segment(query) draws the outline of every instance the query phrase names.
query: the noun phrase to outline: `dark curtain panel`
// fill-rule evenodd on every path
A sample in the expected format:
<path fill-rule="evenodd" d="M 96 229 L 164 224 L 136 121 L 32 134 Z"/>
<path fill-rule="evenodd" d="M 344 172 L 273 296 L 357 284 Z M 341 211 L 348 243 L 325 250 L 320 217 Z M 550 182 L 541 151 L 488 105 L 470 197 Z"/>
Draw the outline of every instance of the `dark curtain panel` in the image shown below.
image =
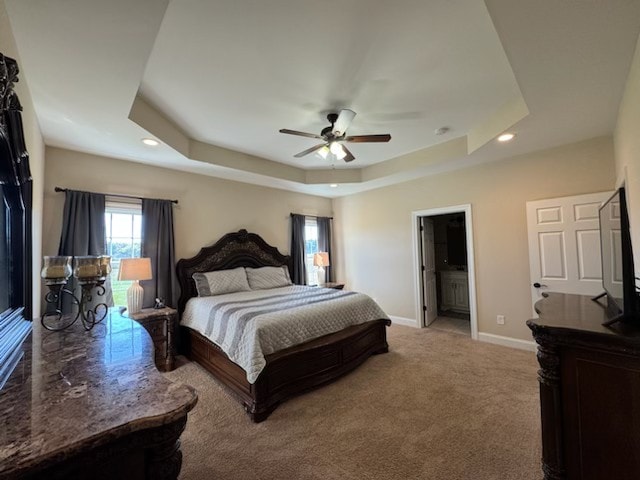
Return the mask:
<path fill-rule="evenodd" d="M 290 250 L 293 264 L 292 280 L 294 284 L 301 285 L 306 285 L 305 258 L 305 250 L 304 246 L 305 242 L 305 215 L 291 214 L 291 225 L 292 229 L 291 244 Z"/>
<path fill-rule="evenodd" d="M 141 256 L 151 258 L 153 280 L 140 282 L 144 289 L 144 296 L 143 307 L 147 308 L 153 306 L 156 298 L 162 298 L 167 306 L 176 307 L 178 290 L 177 279 L 175 272 L 175 255 L 172 202 L 168 200 L 142 199 L 142 249 Z"/>
<path fill-rule="evenodd" d="M 325 267 L 325 282 L 334 282 L 333 267 L 330 265 L 333 265 L 334 259 L 332 252 L 332 224 L 331 226 L 332 219 L 328 217 L 317 217 L 318 235 L 318 252 L 328 252 L 330 266 Z"/>
<path fill-rule="evenodd" d="M 63 218 L 63 224 L 58 254 L 75 256 L 92 255 L 104 255 L 105 241 L 105 195 L 101 194 L 68 190 L 65 193 L 65 200 Z"/>
<path fill-rule="evenodd" d="M 105 232 L 105 195 L 96 193 L 67 190 L 65 194 L 65 199 L 61 237 L 58 255 L 73 256 L 104 255 L 106 239 Z M 110 288 L 107 288 L 106 299 L 96 300 L 98 303 L 103 301 L 109 305 L 113 304 Z M 63 311 L 67 312 L 71 311 L 71 304 L 65 295 L 64 300 Z M 73 277 L 71 277 L 68 288 L 73 289 L 71 284 Z"/>

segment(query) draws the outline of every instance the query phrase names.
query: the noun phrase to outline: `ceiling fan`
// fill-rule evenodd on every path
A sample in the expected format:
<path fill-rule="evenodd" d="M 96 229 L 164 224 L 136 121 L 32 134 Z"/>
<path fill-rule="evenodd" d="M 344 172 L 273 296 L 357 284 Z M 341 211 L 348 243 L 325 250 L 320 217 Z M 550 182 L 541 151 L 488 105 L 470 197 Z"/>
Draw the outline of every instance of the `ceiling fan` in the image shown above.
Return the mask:
<path fill-rule="evenodd" d="M 344 142 L 353 142 L 357 143 L 374 142 L 388 142 L 391 138 L 391 134 L 346 136 L 346 131 L 356 115 L 354 111 L 347 109 L 343 109 L 338 113 L 328 113 L 327 118 L 331 125 L 326 127 L 321 131 L 320 135 L 292 130 L 286 129 L 278 130 L 282 133 L 313 138 L 323 140 L 323 142 L 297 154 L 293 157 L 300 158 L 316 151 L 325 159 L 330 152 L 338 158 L 348 162 L 354 161 L 355 157 L 344 144 Z"/>

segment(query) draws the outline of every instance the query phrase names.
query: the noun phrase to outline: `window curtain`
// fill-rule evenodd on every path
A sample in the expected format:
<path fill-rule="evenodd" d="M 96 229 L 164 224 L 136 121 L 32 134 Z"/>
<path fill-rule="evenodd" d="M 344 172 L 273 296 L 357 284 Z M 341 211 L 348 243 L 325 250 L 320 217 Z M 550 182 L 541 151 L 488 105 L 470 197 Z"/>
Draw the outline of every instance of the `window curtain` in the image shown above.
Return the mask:
<path fill-rule="evenodd" d="M 65 194 L 62 229 L 58 255 L 71 256 L 101 255 L 105 253 L 106 236 L 105 231 L 105 195 L 96 193 L 67 190 Z M 113 305 L 112 292 L 110 286 L 110 277 L 107 276 L 105 299 L 96 298 L 93 302 L 98 303 L 104 302 L 109 306 Z M 63 312 L 67 313 L 71 311 L 72 303 L 68 296 L 63 296 Z M 68 287 L 79 297 L 79 288 L 76 289 L 71 276 Z"/>
<path fill-rule="evenodd" d="M 329 217 L 317 217 L 318 235 L 318 252 L 327 252 L 328 254 L 330 266 L 325 267 L 325 282 L 334 282 L 333 266 L 331 266 L 335 260 L 332 253 L 332 224 L 331 226 L 332 219 Z"/>
<path fill-rule="evenodd" d="M 291 214 L 291 224 L 292 228 L 291 245 L 290 250 L 293 264 L 292 279 L 293 283 L 299 285 L 306 285 L 305 258 L 305 250 L 304 246 L 305 242 L 305 215 Z"/>
<path fill-rule="evenodd" d="M 147 308 L 153 306 L 156 298 L 162 298 L 167 306 L 176 307 L 178 290 L 175 268 L 175 254 L 172 201 L 166 200 L 142 199 L 142 241 L 141 256 L 151 258 L 153 279 L 140 282 L 144 289 L 144 296 L 143 307 Z"/>

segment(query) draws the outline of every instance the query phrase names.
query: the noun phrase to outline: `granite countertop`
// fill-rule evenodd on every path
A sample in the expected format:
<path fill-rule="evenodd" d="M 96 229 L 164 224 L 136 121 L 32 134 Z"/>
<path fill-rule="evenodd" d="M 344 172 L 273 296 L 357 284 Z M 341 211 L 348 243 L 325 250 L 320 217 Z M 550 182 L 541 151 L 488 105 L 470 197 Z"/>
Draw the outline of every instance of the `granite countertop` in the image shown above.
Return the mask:
<path fill-rule="evenodd" d="M 28 471 L 36 466 L 54 463 L 75 453 L 104 444 L 129 433 L 170 423 L 184 416 L 197 403 L 197 395 L 192 387 L 169 381 L 158 372 L 154 363 L 154 345 L 146 330 L 137 322 L 119 315 L 117 310 L 111 309 L 107 318 L 88 332 L 83 329 L 79 320 L 71 329 L 61 332 L 50 332 L 41 327 L 40 321 L 34 321 L 31 337 L 24 344 L 25 356 L 0 392 L 0 415 L 2 422 L 0 433 L 0 477 Z"/>

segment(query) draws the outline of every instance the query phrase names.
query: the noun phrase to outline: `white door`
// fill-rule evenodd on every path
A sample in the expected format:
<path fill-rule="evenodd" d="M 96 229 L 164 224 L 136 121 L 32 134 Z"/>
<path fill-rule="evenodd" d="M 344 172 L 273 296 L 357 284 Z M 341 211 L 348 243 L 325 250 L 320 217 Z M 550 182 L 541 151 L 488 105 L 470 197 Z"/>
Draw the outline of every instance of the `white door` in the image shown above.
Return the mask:
<path fill-rule="evenodd" d="M 437 317 L 437 300 L 436 279 L 435 256 L 434 229 L 434 225 L 433 220 L 426 217 L 420 217 L 420 221 L 422 262 L 423 308 L 423 321 L 425 326 L 429 326 Z"/>
<path fill-rule="evenodd" d="M 598 193 L 528 202 L 526 203 L 529 245 L 531 292 L 533 304 L 538 301 L 544 291 L 590 295 L 599 295 L 602 291 L 601 257 L 598 212 L 600 205 L 611 196 L 612 192 Z"/>

